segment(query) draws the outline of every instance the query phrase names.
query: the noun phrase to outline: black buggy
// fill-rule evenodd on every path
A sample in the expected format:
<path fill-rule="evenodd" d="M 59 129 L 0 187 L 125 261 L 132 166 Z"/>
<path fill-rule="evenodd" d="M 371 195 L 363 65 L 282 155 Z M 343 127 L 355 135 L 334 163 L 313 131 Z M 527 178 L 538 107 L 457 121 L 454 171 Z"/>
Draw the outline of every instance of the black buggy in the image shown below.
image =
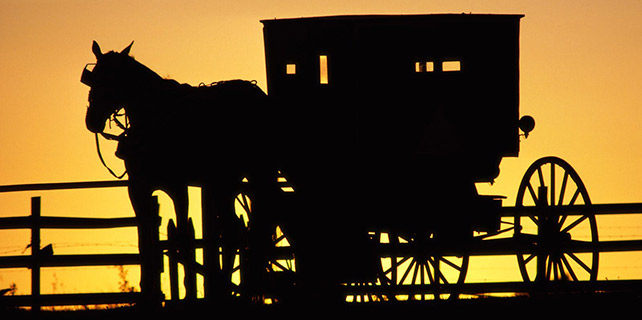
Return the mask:
<path fill-rule="evenodd" d="M 478 195 L 475 182 L 492 182 L 497 178 L 502 157 L 518 157 L 520 137 L 534 129 L 532 117 L 519 117 L 519 15 L 436 14 L 400 16 L 342 16 L 263 20 L 269 99 L 283 111 L 277 130 L 290 141 L 280 149 L 282 181 L 287 181 L 289 209 L 273 216 L 281 236 L 287 237 L 292 250 L 290 257 L 272 258 L 274 270 L 293 270 L 292 265 L 284 266 L 284 262 L 296 261 L 299 283 L 317 280 L 317 284 L 372 285 L 393 290 L 374 299 L 390 299 L 401 294 L 439 297 L 444 284 L 464 282 L 474 232 L 500 233 L 501 196 Z"/>

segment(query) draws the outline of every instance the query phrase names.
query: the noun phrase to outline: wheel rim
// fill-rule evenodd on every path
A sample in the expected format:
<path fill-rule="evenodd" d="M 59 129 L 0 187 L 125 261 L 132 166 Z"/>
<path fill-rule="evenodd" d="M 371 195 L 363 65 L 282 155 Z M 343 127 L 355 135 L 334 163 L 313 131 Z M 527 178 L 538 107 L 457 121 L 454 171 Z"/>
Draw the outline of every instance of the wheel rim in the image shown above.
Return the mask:
<path fill-rule="evenodd" d="M 468 270 L 469 255 L 463 255 L 459 256 L 442 254 L 433 250 L 444 247 L 431 234 L 420 236 L 408 236 L 391 233 L 382 235 L 380 243 L 390 245 L 390 254 L 383 254 L 381 260 L 384 280 L 390 285 L 394 287 L 397 294 L 397 299 L 422 300 L 430 300 L 453 299 L 459 296 L 450 285 L 463 284 Z"/>
<path fill-rule="evenodd" d="M 538 281 L 593 281 L 597 279 L 599 253 L 597 249 L 598 235 L 595 215 L 590 210 L 591 203 L 587 190 L 575 170 L 566 161 L 555 157 L 546 157 L 535 162 L 528 169 L 519 187 L 516 202 L 516 208 L 535 209 L 532 214 L 525 216 L 515 215 L 515 237 L 520 245 L 517 254 L 518 263 L 522 277 L 525 282 Z M 577 211 L 580 206 L 588 210 Z"/>

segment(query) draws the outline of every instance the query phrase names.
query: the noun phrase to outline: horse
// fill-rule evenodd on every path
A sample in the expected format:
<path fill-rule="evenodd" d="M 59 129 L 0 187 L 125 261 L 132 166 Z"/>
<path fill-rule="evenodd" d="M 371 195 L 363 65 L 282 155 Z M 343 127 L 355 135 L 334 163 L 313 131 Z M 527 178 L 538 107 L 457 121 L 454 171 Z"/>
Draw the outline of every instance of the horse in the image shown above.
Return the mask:
<path fill-rule="evenodd" d="M 188 186 L 200 186 L 205 194 L 203 216 L 216 217 L 223 240 L 232 239 L 235 222 L 233 202 L 242 179 L 247 177 L 253 186 L 276 186 L 276 168 L 270 160 L 274 141 L 269 127 L 274 116 L 264 92 L 253 82 L 245 80 L 228 80 L 205 86 L 193 86 L 162 77 L 129 55 L 133 42 L 120 52 L 112 51 L 104 53 L 95 40 L 91 48 L 97 60 L 92 71 L 85 69 L 81 81 L 90 87 L 89 100 L 85 121 L 87 129 L 97 135 L 101 134 L 118 141 L 116 156 L 123 159 L 128 177 L 128 190 L 130 201 L 138 221 L 139 249 L 141 256 L 141 287 L 143 291 L 161 292 L 145 270 L 149 268 L 158 268 L 150 245 L 158 235 L 158 223 L 149 219 L 152 209 L 150 199 L 153 192 L 160 189 L 173 200 L 179 235 L 186 235 L 188 226 Z M 129 122 L 119 136 L 105 134 L 106 122 L 123 109 Z M 229 270 L 231 261 L 221 268 Z M 215 255 L 212 259 L 216 265 L 219 259 Z M 257 205 L 258 196 L 253 202 L 253 206 Z"/>

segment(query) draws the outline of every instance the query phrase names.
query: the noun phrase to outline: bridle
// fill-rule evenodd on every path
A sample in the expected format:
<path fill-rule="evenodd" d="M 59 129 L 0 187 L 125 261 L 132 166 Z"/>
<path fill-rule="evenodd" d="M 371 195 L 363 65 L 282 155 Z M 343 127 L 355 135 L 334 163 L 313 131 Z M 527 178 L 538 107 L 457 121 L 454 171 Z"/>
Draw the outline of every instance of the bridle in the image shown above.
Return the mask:
<path fill-rule="evenodd" d="M 106 139 L 120 142 L 126 135 L 128 130 L 128 121 L 125 114 L 125 124 L 118 120 L 118 116 L 122 116 L 124 114 L 119 114 L 120 109 L 118 109 L 109 116 L 110 124 L 114 121 L 115 125 L 124 131 L 119 135 L 114 135 L 103 131 L 95 133 L 95 140 L 97 152 L 99 158 L 102 164 L 112 175 L 118 179 L 122 179 L 128 171 L 125 170 L 121 175 L 117 175 L 106 163 L 102 155 L 100 147 L 99 138 L 99 134 L 103 136 Z M 91 88 L 94 83 L 94 78 L 93 69 L 96 65 L 96 63 L 89 63 L 84 66 L 81 76 L 81 83 L 85 84 Z"/>

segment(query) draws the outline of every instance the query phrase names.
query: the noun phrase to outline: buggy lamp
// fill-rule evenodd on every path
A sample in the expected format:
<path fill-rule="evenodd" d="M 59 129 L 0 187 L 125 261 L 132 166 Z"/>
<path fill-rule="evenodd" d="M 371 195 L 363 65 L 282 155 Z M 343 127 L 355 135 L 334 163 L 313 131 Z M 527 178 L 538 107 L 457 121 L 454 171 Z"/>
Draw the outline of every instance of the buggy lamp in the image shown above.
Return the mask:
<path fill-rule="evenodd" d="M 93 63 L 88 63 L 84 68 L 81 77 L 81 83 L 82 83 L 90 87 L 91 87 L 93 80 L 93 72 L 92 74 L 93 67 L 97 64 Z"/>
<path fill-rule="evenodd" d="M 520 130 L 524 132 L 525 139 L 526 138 L 527 138 L 530 132 L 534 129 L 535 125 L 535 120 L 530 116 L 523 116 L 519 121 L 518 125 Z"/>

